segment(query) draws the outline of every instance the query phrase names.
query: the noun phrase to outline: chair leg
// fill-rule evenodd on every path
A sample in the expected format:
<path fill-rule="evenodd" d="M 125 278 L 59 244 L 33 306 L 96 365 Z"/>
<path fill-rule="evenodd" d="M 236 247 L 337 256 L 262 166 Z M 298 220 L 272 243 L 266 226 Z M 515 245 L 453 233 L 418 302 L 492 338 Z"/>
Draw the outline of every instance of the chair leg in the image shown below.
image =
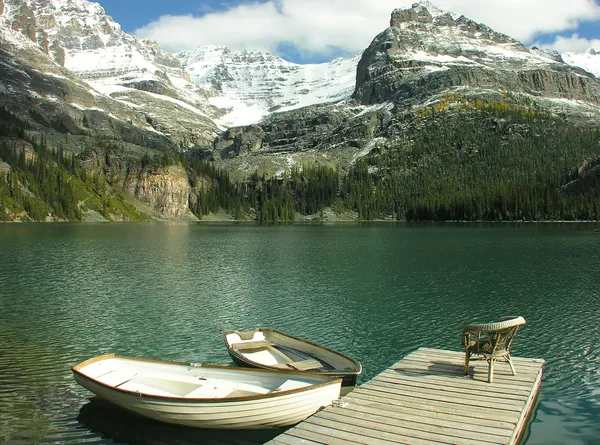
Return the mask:
<path fill-rule="evenodd" d="M 516 371 L 512 361 L 510 357 L 510 355 L 508 355 L 507 358 L 507 360 L 511 369 L 513 376 L 516 376 Z"/>
<path fill-rule="evenodd" d="M 488 381 L 489 383 L 493 383 L 493 368 L 495 363 L 495 359 L 490 359 L 489 362 L 489 368 Z"/>
<path fill-rule="evenodd" d="M 464 374 L 467 375 L 468 375 L 468 368 L 469 364 L 470 354 L 467 352 L 465 356 L 464 370 Z"/>

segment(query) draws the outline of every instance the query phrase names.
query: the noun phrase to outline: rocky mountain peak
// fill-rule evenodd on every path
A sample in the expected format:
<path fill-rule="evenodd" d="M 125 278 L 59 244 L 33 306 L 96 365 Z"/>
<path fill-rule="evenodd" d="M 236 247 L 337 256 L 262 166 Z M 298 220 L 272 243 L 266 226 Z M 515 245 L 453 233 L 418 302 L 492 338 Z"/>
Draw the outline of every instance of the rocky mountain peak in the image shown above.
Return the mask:
<path fill-rule="evenodd" d="M 398 27 L 405 23 L 420 23 L 424 24 L 429 23 L 433 23 L 435 19 L 439 21 L 443 21 L 448 17 L 454 19 L 451 12 L 443 9 L 427 1 L 421 1 L 421 2 L 413 4 L 411 8 L 401 9 L 395 9 L 392 13 L 390 23 L 390 27 Z"/>
<path fill-rule="evenodd" d="M 545 95 L 551 90 L 555 97 L 582 98 L 597 98 L 598 92 L 585 86 L 572 89 L 569 85 L 580 85 L 585 82 L 556 56 L 540 50 L 530 50 L 516 40 L 468 18 L 442 9 L 428 2 L 420 2 L 407 9 L 397 9 L 393 11 L 389 27 L 377 36 L 363 54 L 357 70 L 357 83 L 354 97 L 364 104 L 380 103 L 391 99 L 400 100 L 403 96 L 413 98 L 417 91 L 426 94 L 451 88 L 468 87 L 498 91 L 502 86 L 509 91 L 521 91 L 530 94 Z M 431 90 L 427 93 L 426 86 Z"/>

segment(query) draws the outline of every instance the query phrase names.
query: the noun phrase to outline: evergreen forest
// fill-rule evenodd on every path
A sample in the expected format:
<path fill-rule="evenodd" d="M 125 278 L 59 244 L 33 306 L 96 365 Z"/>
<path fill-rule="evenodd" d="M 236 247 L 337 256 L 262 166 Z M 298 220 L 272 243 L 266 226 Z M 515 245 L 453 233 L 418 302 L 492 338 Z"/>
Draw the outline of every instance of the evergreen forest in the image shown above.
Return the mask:
<path fill-rule="evenodd" d="M 448 107 L 441 103 L 421 111 L 406 121 L 404 129 L 380 143 L 366 156 L 345 169 L 314 165 L 293 169 L 282 177 L 269 177 L 256 171 L 247 181 L 235 182 L 230 179 L 228 172 L 192 154 L 178 153 L 149 153 L 126 167 L 130 171 L 156 169 L 175 164 L 186 169 L 193 194 L 189 198 L 189 208 L 200 218 L 223 210 L 236 220 L 255 220 L 261 223 L 293 222 L 300 217 L 321 218 L 326 211 L 363 220 L 436 221 L 489 221 L 600 220 L 600 134 L 598 130 L 577 127 L 563 117 L 552 116 L 539 110 L 497 103 L 478 102 L 468 106 Z M 86 170 L 78 156 L 72 156 L 65 148 L 49 149 L 43 140 L 30 140 L 26 136 L 27 124 L 5 110 L 0 110 L 0 159 L 11 167 L 0 172 L 0 220 L 23 211 L 33 220 L 42 221 L 50 214 L 59 220 L 77 221 L 82 219 L 81 203 L 103 215 L 121 214 L 125 220 L 137 220 L 145 217 L 128 204 L 118 183 L 100 172 Z M 119 143 L 99 140 L 95 150 L 108 153 L 120 151 Z M 33 148 L 33 155 L 17 147 L 17 140 L 29 140 Z"/>

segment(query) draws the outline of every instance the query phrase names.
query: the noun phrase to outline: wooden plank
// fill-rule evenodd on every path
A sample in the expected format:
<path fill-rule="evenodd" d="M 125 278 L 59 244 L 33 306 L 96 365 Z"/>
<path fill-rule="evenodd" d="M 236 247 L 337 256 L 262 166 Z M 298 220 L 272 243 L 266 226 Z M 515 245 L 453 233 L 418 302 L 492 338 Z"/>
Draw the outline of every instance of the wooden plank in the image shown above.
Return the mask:
<path fill-rule="evenodd" d="M 323 367 L 323 365 L 318 361 L 314 359 L 308 359 L 306 360 L 291 362 L 289 364 L 291 367 L 297 370 L 302 370 L 300 371 L 308 370 L 319 369 Z"/>
<path fill-rule="evenodd" d="M 390 369 L 397 372 L 424 372 L 434 374 L 464 376 L 463 368 L 452 364 L 434 363 L 429 367 L 425 367 L 422 362 L 415 361 L 407 359 L 395 365 Z M 530 387 L 535 380 L 534 375 L 518 373 L 514 376 L 507 371 L 494 367 L 494 382 L 511 383 Z M 487 382 L 488 374 L 487 366 L 483 367 L 474 365 L 470 367 L 470 378 Z"/>
<path fill-rule="evenodd" d="M 278 437 L 285 437 L 286 445 L 312 444 L 321 445 L 325 445 L 329 443 L 323 440 L 323 436 L 316 434 L 305 434 L 301 437 L 291 434 L 287 434 Z M 339 443 L 338 445 L 343 445 Z"/>
<path fill-rule="evenodd" d="M 522 412 L 518 422 L 517 426 L 514 431 L 509 444 L 514 445 L 518 444 L 527 424 L 527 419 L 530 417 L 538 395 L 541 384 L 542 378 L 542 370 L 540 369 L 538 376 L 530 397 L 527 402 Z"/>
<path fill-rule="evenodd" d="M 480 442 L 492 443 L 496 444 L 505 442 L 511 434 L 499 434 L 491 433 L 482 429 L 472 430 L 466 429 L 461 425 L 458 429 L 459 421 L 449 425 L 430 418 L 422 418 L 416 415 L 411 419 L 406 418 L 400 419 L 384 415 L 386 411 L 375 414 L 361 410 L 348 410 L 343 409 L 329 410 L 323 413 L 320 417 L 340 422 L 348 421 L 345 419 L 351 419 L 353 425 L 363 421 L 365 425 L 372 425 L 376 429 L 387 431 L 394 433 L 402 432 L 404 434 L 427 440 L 442 439 L 449 442 L 459 439 L 469 443 L 473 441 Z"/>
<path fill-rule="evenodd" d="M 269 347 L 274 345 L 274 343 L 264 340 L 255 340 L 257 341 L 252 341 L 236 343 L 232 344 L 233 349 L 241 351 L 246 350 L 261 349 Z"/>
<path fill-rule="evenodd" d="M 411 422 L 393 421 L 388 418 L 386 422 L 382 422 L 383 419 L 379 416 L 363 413 L 356 413 L 351 417 L 352 425 L 371 429 L 376 431 L 409 437 L 413 440 L 424 440 L 429 442 L 460 443 L 465 445 L 494 444 L 501 444 L 506 442 L 506 438 L 494 435 L 479 434 L 478 438 L 468 437 L 464 437 L 463 434 L 470 435 L 464 430 L 459 431 L 434 425 L 429 425 L 421 423 L 416 424 Z M 333 411 L 325 411 L 318 418 L 325 419 L 340 423 L 349 420 L 344 414 Z"/>
<path fill-rule="evenodd" d="M 321 445 L 326 442 L 316 442 L 306 439 L 293 436 L 291 435 L 283 434 L 273 439 L 269 443 L 273 445 L 289 445 L 314 444 Z"/>
<path fill-rule="evenodd" d="M 404 359 L 431 362 L 444 362 L 457 366 L 464 367 L 465 354 L 451 355 L 448 354 L 430 355 L 418 351 L 409 355 Z M 512 360 L 518 375 L 521 368 L 524 372 L 535 373 L 540 368 L 540 364 L 539 360 L 532 361 L 534 360 L 519 361 L 514 358 Z M 512 375 L 508 362 L 503 360 L 496 362 L 496 366 L 500 366 Z M 470 364 L 480 363 L 487 368 L 487 361 L 472 356 L 470 360 Z"/>
<path fill-rule="evenodd" d="M 454 403 L 429 401 L 425 403 L 416 396 L 403 396 L 372 392 L 359 393 L 355 390 L 343 399 L 357 399 L 364 404 L 364 400 L 387 404 L 391 407 L 396 405 L 410 407 L 425 407 L 433 412 L 451 415 L 463 415 L 472 418 L 498 421 L 516 424 L 519 417 L 517 413 L 509 411 L 500 410 L 489 408 L 481 408 L 465 406 L 458 406 Z"/>
<path fill-rule="evenodd" d="M 387 445 L 391 443 L 402 443 L 392 440 L 387 440 L 378 438 L 363 434 L 360 430 L 348 431 L 338 429 L 338 425 L 334 423 L 323 420 L 320 420 L 314 416 L 306 420 L 284 434 L 302 434 L 306 431 L 322 434 L 326 440 L 326 444 L 334 440 L 341 440 L 353 443 L 375 445 Z M 426 444 L 418 444 L 422 445 Z"/>
<path fill-rule="evenodd" d="M 452 414 L 446 414 L 437 412 L 430 410 L 427 406 L 422 404 L 418 407 L 396 406 L 370 400 L 357 398 L 359 399 L 345 399 L 347 404 L 339 408 L 343 410 L 356 411 L 374 414 L 384 417 L 409 421 L 435 423 L 448 427 L 453 427 L 457 429 L 478 430 L 484 431 L 488 433 L 503 436 L 511 436 L 510 431 L 514 428 L 515 424 L 501 421 L 473 418 L 463 411 Z"/>
<path fill-rule="evenodd" d="M 406 434 L 396 434 L 359 425 L 345 423 L 341 423 L 322 418 L 323 411 L 321 411 L 319 416 L 314 416 L 307 419 L 301 426 L 311 425 L 334 429 L 336 434 L 354 434 L 358 435 L 363 439 L 360 439 L 361 443 L 377 445 L 378 444 L 400 443 L 404 444 L 408 443 L 416 445 L 431 445 L 432 441 L 423 440 Z M 438 443 L 445 443 L 442 441 L 434 441 Z M 355 418 L 351 420 L 355 423 Z"/>
<path fill-rule="evenodd" d="M 430 359 L 420 356 L 408 356 L 402 361 L 391 367 L 392 369 L 395 367 L 409 364 L 415 368 L 437 370 L 452 370 L 458 374 L 464 374 L 464 363 L 460 362 L 460 363 L 449 360 L 440 360 Z M 517 377 L 521 374 L 528 375 L 535 374 L 538 368 L 522 368 L 520 373 L 517 366 L 517 375 L 513 376 L 508 363 L 504 362 L 497 362 L 494 368 L 499 373 L 513 378 Z M 488 363 L 483 360 L 472 360 L 469 364 L 469 368 L 483 371 L 488 369 Z"/>
<path fill-rule="evenodd" d="M 477 385 L 482 384 L 490 385 L 488 381 L 487 371 L 468 375 L 464 375 L 463 373 L 457 373 L 445 372 L 438 369 L 431 371 L 401 366 L 383 372 L 389 375 L 403 375 L 411 377 L 426 377 L 431 379 L 435 379 L 438 377 L 444 377 L 454 379 L 461 379 L 472 382 Z M 532 382 L 507 379 L 506 377 L 500 376 L 497 379 L 495 375 L 494 381 L 492 385 L 507 385 L 519 389 L 529 391 L 532 386 Z"/>
<path fill-rule="evenodd" d="M 423 355 L 431 357 L 443 356 L 446 357 L 455 357 L 459 359 L 464 362 L 465 353 L 464 350 L 459 352 L 457 351 L 441 350 L 423 347 L 421 347 L 416 351 L 408 355 Z M 510 357 L 515 365 L 520 365 L 525 367 L 529 366 L 538 368 L 546 362 L 541 359 L 532 358 L 514 357 Z"/>
<path fill-rule="evenodd" d="M 271 440 L 268 443 L 272 445 L 292 445 L 287 439 L 288 436 L 284 434 L 282 434 Z"/>
<path fill-rule="evenodd" d="M 400 375 L 390 375 L 383 373 L 378 376 L 377 381 L 393 384 L 401 385 L 405 387 L 418 388 L 425 388 L 431 390 L 443 391 L 447 393 L 460 395 L 479 394 L 496 399 L 516 400 L 521 402 L 526 401 L 529 395 L 526 391 L 520 391 L 517 393 L 509 393 L 504 389 L 499 389 L 492 385 L 485 387 L 481 385 L 474 387 L 471 381 L 471 386 L 457 383 L 453 385 L 443 381 L 424 381 Z"/>
<path fill-rule="evenodd" d="M 289 365 L 293 360 L 283 352 L 273 346 L 271 346 L 267 348 L 270 353 L 274 355 L 279 356 L 283 361 L 284 359 L 285 363 Z"/>
<path fill-rule="evenodd" d="M 334 436 L 328 436 L 320 432 L 316 432 L 309 428 L 293 428 L 288 430 L 285 435 L 289 437 L 293 437 L 294 439 L 299 440 L 315 441 L 320 444 L 333 445 L 358 444 L 362 442 L 353 441 L 347 438 L 340 439 Z"/>
<path fill-rule="evenodd" d="M 483 391 L 494 394 L 503 395 L 509 393 L 513 395 L 521 395 L 527 397 L 530 391 L 523 386 L 495 382 L 491 385 L 487 382 L 483 382 L 474 380 L 467 376 L 447 377 L 440 375 L 433 376 L 428 374 L 419 373 L 411 374 L 402 373 L 386 370 L 377 377 L 378 380 L 404 382 L 404 381 L 443 386 L 449 388 L 453 388 L 457 390 L 464 389 L 475 391 Z"/>
<path fill-rule="evenodd" d="M 464 373 L 464 362 L 458 360 L 442 359 L 433 359 L 418 355 L 410 355 L 396 364 L 398 365 L 412 364 L 412 366 L 424 369 L 436 368 L 445 369 L 453 369 L 458 373 Z M 520 374 L 532 376 L 540 367 L 527 367 L 520 370 L 524 372 L 519 372 L 519 368 L 516 366 L 517 375 L 513 376 L 508 363 L 498 361 L 494 368 L 494 372 L 513 378 L 517 378 Z M 483 370 L 487 371 L 488 367 L 488 363 L 484 360 L 472 360 L 469 364 L 469 368 L 477 368 L 477 370 Z"/>
<path fill-rule="evenodd" d="M 417 388 L 400 384 L 387 382 L 379 380 L 369 382 L 365 389 L 372 389 L 380 391 L 387 391 L 400 394 L 408 395 L 416 393 L 421 397 L 431 399 L 439 396 L 438 400 L 447 400 L 461 404 L 465 404 L 475 406 L 486 406 L 505 409 L 521 410 L 528 398 L 524 397 L 519 400 L 511 399 L 501 399 L 497 398 L 492 395 L 484 394 L 474 391 L 460 393 L 426 388 L 427 387 Z"/>
<path fill-rule="evenodd" d="M 419 391 L 417 396 L 421 399 L 429 401 L 443 401 L 460 405 L 473 406 L 485 408 L 491 408 L 519 412 L 524 405 L 524 402 L 519 404 L 507 403 L 503 403 L 481 397 L 472 397 L 468 399 L 456 397 L 449 397 L 442 394 Z M 370 381 L 368 389 L 391 394 L 406 395 L 415 394 L 397 387 L 399 385 L 390 385 L 376 381 Z"/>

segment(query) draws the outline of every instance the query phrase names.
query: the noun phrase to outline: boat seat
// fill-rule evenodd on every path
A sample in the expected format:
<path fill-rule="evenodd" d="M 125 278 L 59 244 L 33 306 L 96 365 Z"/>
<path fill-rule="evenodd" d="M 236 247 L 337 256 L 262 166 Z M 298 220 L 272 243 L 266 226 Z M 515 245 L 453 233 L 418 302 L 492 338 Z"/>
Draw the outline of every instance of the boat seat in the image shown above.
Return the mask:
<path fill-rule="evenodd" d="M 275 364 L 271 364 L 268 366 L 275 368 L 285 370 L 292 370 L 295 368 L 292 368 L 290 363 L 277 363 Z"/>
<path fill-rule="evenodd" d="M 307 360 L 297 361 L 288 363 L 291 367 L 297 370 L 303 371 L 308 370 L 319 369 L 323 368 L 323 365 L 317 360 L 313 359 L 309 359 Z"/>
<path fill-rule="evenodd" d="M 128 370 L 113 370 L 95 378 L 99 382 L 116 388 L 131 380 L 138 373 L 134 373 Z"/>
<path fill-rule="evenodd" d="M 255 341 L 249 341 L 234 343 L 232 346 L 232 348 L 240 351 L 245 350 L 258 349 L 270 347 L 274 345 L 274 343 L 264 340 L 259 340 Z"/>
<path fill-rule="evenodd" d="M 214 382 L 207 379 L 207 382 L 185 395 L 186 398 L 213 398 L 236 397 L 266 394 L 271 391 L 267 388 L 257 385 L 241 383 L 232 384 L 228 382 Z"/>
<path fill-rule="evenodd" d="M 209 379 L 205 383 L 188 393 L 183 397 L 188 398 L 223 398 L 229 394 L 235 389 L 235 385 L 231 384 L 227 382 L 214 382 Z"/>

